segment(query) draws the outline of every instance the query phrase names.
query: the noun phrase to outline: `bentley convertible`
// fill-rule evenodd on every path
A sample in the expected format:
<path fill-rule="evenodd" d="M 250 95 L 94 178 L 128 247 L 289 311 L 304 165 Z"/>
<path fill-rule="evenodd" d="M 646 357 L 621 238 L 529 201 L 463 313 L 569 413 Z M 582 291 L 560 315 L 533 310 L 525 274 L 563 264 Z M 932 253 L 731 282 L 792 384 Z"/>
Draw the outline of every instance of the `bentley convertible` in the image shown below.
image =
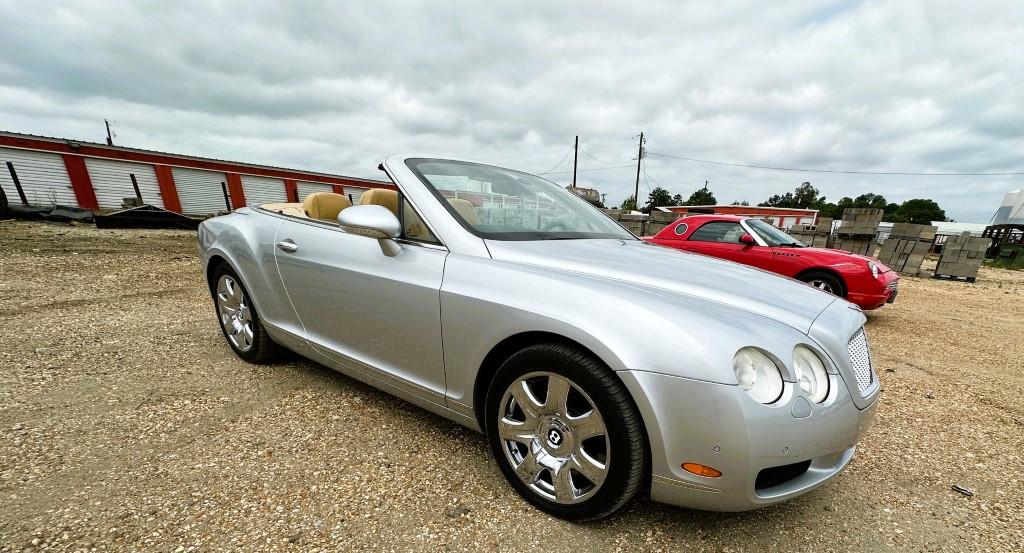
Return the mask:
<path fill-rule="evenodd" d="M 549 181 L 525 173 L 474 162 L 392 155 L 380 165 L 395 187 L 370 189 L 354 206 L 344 196 L 315 192 L 299 203 L 260 205 L 204 221 L 199 230 L 201 258 L 221 329 L 232 350 L 246 361 L 263 364 L 286 348 L 485 434 L 503 475 L 528 502 L 553 515 L 576 521 L 609 516 L 641 491 L 659 502 L 707 510 L 740 511 L 787 500 L 823 484 L 847 466 L 875 409 L 879 386 L 871 361 L 862 310 L 847 301 L 798 282 L 730 262 L 645 243 L 586 202 Z"/>

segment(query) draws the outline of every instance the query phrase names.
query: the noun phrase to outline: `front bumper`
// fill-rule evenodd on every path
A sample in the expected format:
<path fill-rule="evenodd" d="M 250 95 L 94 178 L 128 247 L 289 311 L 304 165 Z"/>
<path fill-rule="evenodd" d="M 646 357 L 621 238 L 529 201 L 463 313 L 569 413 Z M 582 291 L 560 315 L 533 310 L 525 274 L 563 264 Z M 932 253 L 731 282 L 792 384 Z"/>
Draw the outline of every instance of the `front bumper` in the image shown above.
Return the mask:
<path fill-rule="evenodd" d="M 898 294 L 899 278 L 894 271 L 889 271 L 883 274 L 885 280 L 880 283 L 881 287 L 868 293 L 861 293 L 857 291 L 851 291 L 847 293 L 846 300 L 856 304 L 865 310 L 872 310 L 894 302 Z"/>
<path fill-rule="evenodd" d="M 877 400 L 858 410 L 839 374 L 830 374 L 830 395 L 823 403 L 811 405 L 794 383 L 787 383 L 782 398 L 772 405 L 759 404 L 737 386 L 712 383 L 641 371 L 625 371 L 618 373 L 636 401 L 646 424 L 651 446 L 652 475 L 651 494 L 653 500 L 678 506 L 715 511 L 744 511 L 783 501 L 810 491 L 840 473 L 853 457 L 857 441 L 872 420 Z M 717 478 L 704 477 L 682 470 L 681 463 L 697 463 L 715 468 L 723 474 Z M 758 487 L 758 477 L 764 469 L 794 465 L 796 474 L 773 479 L 764 477 L 789 469 L 765 472 Z"/>

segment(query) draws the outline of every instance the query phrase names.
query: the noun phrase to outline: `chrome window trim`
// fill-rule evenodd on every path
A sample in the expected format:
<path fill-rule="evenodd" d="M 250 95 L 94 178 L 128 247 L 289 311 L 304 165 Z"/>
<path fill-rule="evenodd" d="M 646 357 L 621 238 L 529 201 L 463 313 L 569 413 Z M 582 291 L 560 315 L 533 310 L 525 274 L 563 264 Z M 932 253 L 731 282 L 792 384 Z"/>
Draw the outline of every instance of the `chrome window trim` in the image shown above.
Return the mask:
<path fill-rule="evenodd" d="M 348 234 L 343 231 L 338 223 L 333 223 L 328 221 L 308 218 L 297 217 L 265 209 L 261 207 L 255 208 L 265 214 L 291 221 L 324 228 L 336 231 L 343 234 Z M 451 251 L 439 240 L 437 244 L 399 237 L 393 240 L 401 244 L 417 246 L 445 251 Z"/>
<path fill-rule="evenodd" d="M 680 236 L 686 233 L 688 229 L 688 224 L 684 222 L 676 225 L 673 231 L 676 236 Z M 680 228 L 682 229 L 680 232 Z"/>

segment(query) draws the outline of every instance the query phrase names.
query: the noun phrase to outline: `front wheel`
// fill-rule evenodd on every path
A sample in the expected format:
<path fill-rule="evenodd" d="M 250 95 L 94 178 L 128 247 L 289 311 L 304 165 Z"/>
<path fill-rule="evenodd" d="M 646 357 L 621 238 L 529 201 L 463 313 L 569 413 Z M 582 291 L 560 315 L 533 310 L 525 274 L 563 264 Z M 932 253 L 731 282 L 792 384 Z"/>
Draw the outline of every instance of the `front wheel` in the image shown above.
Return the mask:
<path fill-rule="evenodd" d="M 251 363 L 266 363 L 277 357 L 280 349 L 271 339 L 265 328 L 255 307 L 248 295 L 246 288 L 232 269 L 225 262 L 215 269 L 211 279 L 211 284 L 217 316 L 224 336 L 230 346 L 239 357 Z"/>
<path fill-rule="evenodd" d="M 535 506 L 553 515 L 570 520 L 592 520 L 610 515 L 630 500 L 640 489 L 646 469 L 645 443 L 641 419 L 634 402 L 622 383 L 606 366 L 578 349 L 559 344 L 543 344 L 528 347 L 513 355 L 498 369 L 487 396 L 485 425 L 492 450 L 505 477 L 522 496 Z"/>
<path fill-rule="evenodd" d="M 813 271 L 800 276 L 800 280 L 814 287 L 839 297 L 845 297 L 845 292 L 842 283 L 838 278 L 831 274 L 819 271 Z"/>

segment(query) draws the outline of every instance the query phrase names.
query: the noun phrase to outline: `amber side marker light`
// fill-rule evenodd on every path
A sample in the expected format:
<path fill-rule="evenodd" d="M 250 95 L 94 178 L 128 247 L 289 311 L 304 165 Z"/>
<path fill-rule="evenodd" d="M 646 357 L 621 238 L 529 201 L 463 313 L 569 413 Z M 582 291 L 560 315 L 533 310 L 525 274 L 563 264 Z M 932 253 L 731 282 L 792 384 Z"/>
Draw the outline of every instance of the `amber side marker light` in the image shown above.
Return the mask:
<path fill-rule="evenodd" d="M 682 468 L 688 472 L 701 476 L 711 478 L 717 478 L 723 475 L 719 470 L 703 465 L 695 463 L 682 463 Z"/>

